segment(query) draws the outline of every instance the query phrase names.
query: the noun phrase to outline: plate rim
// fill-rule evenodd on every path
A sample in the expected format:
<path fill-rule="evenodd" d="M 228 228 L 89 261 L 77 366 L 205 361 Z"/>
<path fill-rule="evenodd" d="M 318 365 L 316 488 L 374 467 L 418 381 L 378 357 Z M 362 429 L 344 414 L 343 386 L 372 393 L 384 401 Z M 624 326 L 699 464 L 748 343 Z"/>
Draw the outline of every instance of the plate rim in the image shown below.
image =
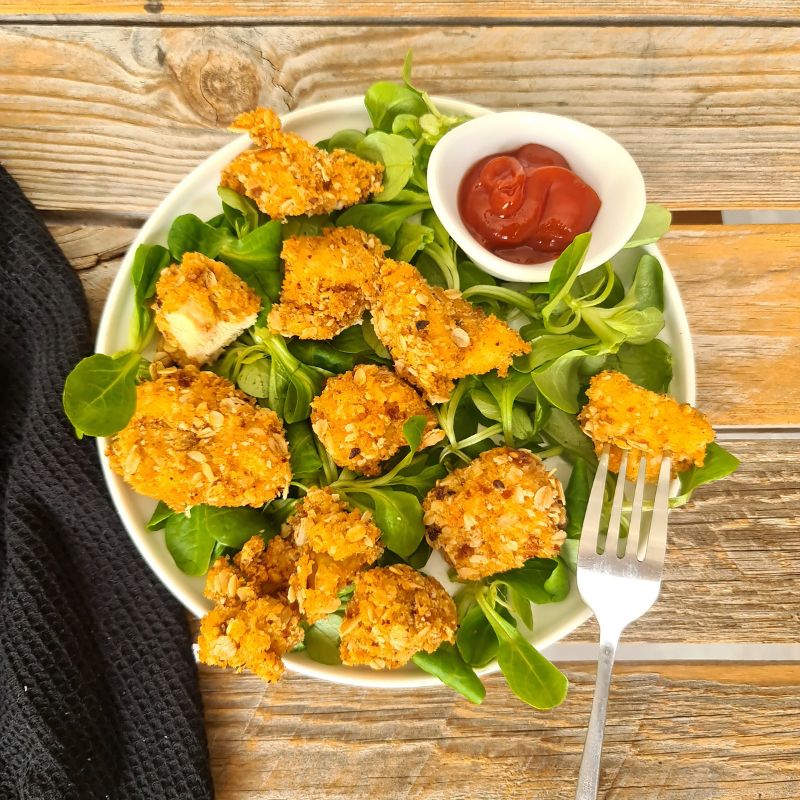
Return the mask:
<path fill-rule="evenodd" d="M 242 134 L 207 156 L 173 187 L 148 217 L 127 249 L 104 304 L 95 342 L 95 352 L 110 352 L 109 342 L 117 332 L 119 318 L 115 311 L 130 290 L 130 271 L 136 248 L 151 239 L 167 217 L 170 224 L 175 215 L 169 210 L 185 191 L 187 186 L 213 168 L 217 162 L 225 163 L 250 146 L 248 134 Z M 200 618 L 207 610 L 198 603 L 192 587 L 171 580 L 169 567 L 148 545 L 146 539 L 155 535 L 137 524 L 128 508 L 130 499 L 127 495 L 137 495 L 111 470 L 105 453 L 106 438 L 97 438 L 97 444 L 104 481 L 118 517 L 138 552 L 161 583 L 188 611 Z M 442 686 L 438 679 L 417 669 L 386 670 L 378 671 L 318 663 L 301 654 L 287 654 L 283 659 L 288 671 L 341 685 L 381 689 L 410 689 Z M 665 313 L 672 318 L 677 341 L 673 349 L 675 360 L 684 372 L 684 386 L 680 401 L 694 404 L 696 395 L 696 368 L 690 331 L 684 303 L 674 278 L 657 245 L 648 245 L 644 249 L 656 256 L 663 266 L 666 304 Z M 324 114 L 364 112 L 363 94 L 315 103 L 279 116 L 287 130 Z M 543 651 L 570 634 L 591 617 L 592 612 L 581 600 L 578 608 L 551 626 L 549 635 L 538 640 L 536 646 Z M 494 113 L 492 109 L 450 97 L 437 96 L 433 98 L 445 112 L 478 116 Z M 476 672 L 480 675 L 494 674 L 500 670 L 494 661 Z M 572 575 L 571 595 L 578 592 Z"/>

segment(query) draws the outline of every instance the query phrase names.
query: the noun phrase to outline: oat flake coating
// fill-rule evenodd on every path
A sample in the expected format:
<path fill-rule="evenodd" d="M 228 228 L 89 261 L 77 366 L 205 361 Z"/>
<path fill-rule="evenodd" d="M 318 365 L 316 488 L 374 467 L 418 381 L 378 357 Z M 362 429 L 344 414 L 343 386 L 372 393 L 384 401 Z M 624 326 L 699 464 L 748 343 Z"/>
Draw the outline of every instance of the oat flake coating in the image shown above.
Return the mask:
<path fill-rule="evenodd" d="M 407 565 L 399 564 L 388 567 L 371 569 L 356 576 L 354 595 L 348 604 L 341 628 L 340 652 L 343 663 L 347 665 L 367 665 L 374 669 L 392 669 L 402 667 L 419 651 L 434 652 L 444 642 L 454 642 L 457 619 L 455 604 L 442 585 L 435 579 L 417 571 Z"/>
<path fill-rule="evenodd" d="M 403 426 L 412 416 L 425 416 L 428 420 L 420 447 L 425 448 L 437 443 L 444 437 L 443 431 L 436 427 L 436 419 L 430 407 L 413 388 L 387 368 L 375 365 L 358 365 L 353 370 L 328 379 L 322 393 L 313 401 L 311 419 L 313 429 L 336 464 L 362 474 L 374 476 L 380 474 L 382 463 L 408 445 L 403 435 Z"/>
<path fill-rule="evenodd" d="M 630 480 L 635 480 L 642 455 L 648 458 L 646 481 L 657 482 L 661 452 L 669 452 L 672 456 L 672 477 L 694 466 L 703 466 L 707 445 L 716 438 L 713 429 L 705 416 L 688 404 L 681 404 L 672 397 L 655 393 L 635 384 L 624 374 L 607 370 L 592 377 L 587 394 L 589 400 L 578 416 L 583 431 L 593 440 L 596 452 L 600 454 L 606 444 L 610 444 L 609 469 L 616 474 L 619 470 L 622 450 L 629 450 L 626 474 Z"/>
<path fill-rule="evenodd" d="M 212 361 L 245 330 L 253 325 L 261 308 L 261 300 L 249 286 L 231 271 L 228 266 L 198 253 L 185 253 L 180 264 L 174 264 L 163 270 L 156 285 L 156 298 L 154 304 L 156 326 L 163 336 L 164 350 L 180 365 L 194 364 L 198 366 Z"/>
<path fill-rule="evenodd" d="M 281 422 L 273 411 L 257 406 L 255 402 L 225 379 L 209 372 L 187 367 L 163 370 L 158 378 L 138 384 L 136 412 L 126 427 L 109 440 L 107 452 L 112 469 L 139 493 L 162 500 L 174 511 L 183 511 L 199 503 L 220 507 L 248 506 L 260 507 L 287 490 L 291 477 L 288 449 Z"/>
<path fill-rule="evenodd" d="M 472 374 L 479 375 L 496 369 L 501 376 L 505 376 L 514 356 L 530 352 L 530 345 L 505 323 L 463 299 L 457 290 L 447 290 L 430 286 L 413 265 L 386 259 L 374 287 L 367 290 L 376 334 L 391 353 L 397 373 L 418 387 L 431 403 L 445 402 L 451 394 L 455 380 Z"/>
<path fill-rule="evenodd" d="M 566 521 L 563 490 L 559 480 L 548 472 L 542 461 L 528 450 L 500 447 L 482 453 L 467 466 L 457 469 L 438 482 L 425 498 L 423 508 L 427 539 L 453 566 L 462 580 L 475 580 L 521 566 L 531 557 L 547 558 L 557 555 L 566 535 L 562 529 Z"/>
<path fill-rule="evenodd" d="M 272 307 L 267 318 L 270 331 L 287 336 L 296 336 L 302 339 L 329 339 L 351 326 L 360 322 L 367 307 L 364 286 L 374 282 L 385 249 L 377 238 L 353 227 L 327 228 L 321 236 L 296 236 L 284 240 L 281 254 L 285 267 L 280 302 Z"/>
<path fill-rule="evenodd" d="M 309 624 L 313 624 L 337 610 L 341 604 L 338 593 L 352 583 L 355 575 L 365 567 L 363 556 L 355 556 L 338 561 L 323 553 L 316 553 L 306 544 L 300 548 L 300 555 L 295 572 L 291 577 L 289 582 L 288 599 L 296 604 L 304 618 Z"/>
<path fill-rule="evenodd" d="M 230 130 L 248 132 L 258 149 L 247 150 L 232 160 L 222 171 L 221 184 L 253 199 L 261 210 L 273 219 L 284 219 L 289 216 L 324 214 L 365 201 L 382 188 L 383 165 L 366 161 L 344 150 L 335 150 L 329 153 L 314 146 L 296 134 L 282 131 L 280 120 L 271 109 L 260 108 L 238 116 Z"/>
<path fill-rule="evenodd" d="M 370 512 L 350 508 L 344 500 L 330 488 L 311 487 L 285 526 L 285 531 L 290 532 L 296 546 L 308 544 L 313 551 L 326 554 L 338 562 L 356 556 L 360 557 L 364 564 L 372 563 L 381 555 L 383 548 L 379 541 L 382 534 L 372 520 Z"/>
<path fill-rule="evenodd" d="M 283 592 L 287 589 L 289 579 L 295 570 L 300 551 L 291 542 L 280 536 L 274 536 L 267 545 L 258 534 L 246 542 L 240 552 L 230 557 L 222 557 L 217 559 L 207 573 L 204 595 L 219 605 L 232 605 L 252 600 L 265 595 Z"/>
<path fill-rule="evenodd" d="M 283 534 L 291 538 L 300 551 L 295 570 L 289 581 L 289 599 L 296 603 L 307 621 L 313 623 L 338 609 L 340 604 L 338 593 L 352 582 L 353 578 L 358 572 L 378 559 L 384 550 L 380 542 L 380 531 L 372 521 L 368 512 L 361 512 L 350 508 L 343 499 L 329 488 L 311 488 L 305 498 L 298 504 L 296 513 L 290 517 L 284 525 Z"/>
<path fill-rule="evenodd" d="M 297 612 L 283 600 L 271 597 L 261 597 L 245 603 L 227 606 L 218 605 L 202 618 L 198 640 L 200 662 L 213 666 L 228 667 L 240 671 L 246 668 L 266 681 L 275 682 L 282 676 L 284 670 L 282 656 L 303 640 L 303 633 Z"/>

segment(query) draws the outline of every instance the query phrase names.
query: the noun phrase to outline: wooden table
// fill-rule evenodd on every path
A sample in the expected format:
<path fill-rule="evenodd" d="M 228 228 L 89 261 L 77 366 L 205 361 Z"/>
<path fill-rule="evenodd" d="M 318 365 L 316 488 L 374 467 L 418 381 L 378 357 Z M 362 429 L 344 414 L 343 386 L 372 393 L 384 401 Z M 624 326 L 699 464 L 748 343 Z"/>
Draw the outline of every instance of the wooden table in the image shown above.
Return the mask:
<path fill-rule="evenodd" d="M 602 796 L 610 800 L 796 800 L 800 795 L 800 665 L 798 583 L 800 568 L 800 403 L 800 225 L 723 226 L 718 211 L 735 208 L 800 208 L 800 5 L 789 0 L 626 0 L 465 2 L 291 0 L 277 6 L 253 1 L 187 0 L 171 2 L 0 1 L 0 157 L 40 209 L 83 280 L 95 319 L 124 251 L 146 216 L 186 172 L 228 139 L 225 126 L 237 112 L 262 102 L 283 110 L 363 90 L 376 77 L 395 78 L 408 46 L 415 48 L 415 79 L 430 90 L 501 108 L 519 106 L 566 114 L 607 129 L 631 150 L 644 171 L 650 197 L 679 213 L 663 248 L 685 299 L 697 351 L 699 401 L 743 466 L 731 479 L 698 492 L 691 506 L 673 515 L 664 589 L 656 608 L 628 631 L 611 694 Z M 496 677 L 489 680 L 487 702 L 475 709 L 444 689 L 407 693 L 349 689 L 291 676 L 273 688 L 252 677 L 201 669 L 212 764 L 219 800 L 471 800 L 572 798 L 593 686 L 596 627 L 590 622 L 554 650 L 573 684 L 565 705 L 545 715 L 524 708 Z"/>

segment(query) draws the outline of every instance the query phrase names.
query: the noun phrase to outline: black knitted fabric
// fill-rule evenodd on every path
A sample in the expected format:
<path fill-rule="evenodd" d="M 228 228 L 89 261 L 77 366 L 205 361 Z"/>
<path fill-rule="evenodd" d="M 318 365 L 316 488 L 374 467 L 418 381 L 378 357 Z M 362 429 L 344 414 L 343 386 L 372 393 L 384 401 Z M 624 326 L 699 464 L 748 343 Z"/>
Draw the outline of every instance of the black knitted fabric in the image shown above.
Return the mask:
<path fill-rule="evenodd" d="M 0 166 L 0 800 L 134 800 L 202 800 L 212 796 L 197 677 L 184 612 L 152 575 L 122 528 L 103 484 L 94 440 L 77 441 L 62 412 L 60 397 L 66 374 L 91 349 L 89 325 L 81 285 L 34 209 Z"/>

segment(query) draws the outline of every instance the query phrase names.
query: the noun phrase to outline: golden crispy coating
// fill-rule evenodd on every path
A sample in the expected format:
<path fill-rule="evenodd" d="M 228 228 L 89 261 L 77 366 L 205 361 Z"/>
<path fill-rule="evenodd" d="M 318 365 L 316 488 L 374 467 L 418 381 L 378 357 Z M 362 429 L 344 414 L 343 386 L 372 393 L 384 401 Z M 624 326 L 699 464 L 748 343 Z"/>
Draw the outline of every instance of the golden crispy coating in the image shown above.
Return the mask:
<path fill-rule="evenodd" d="M 372 520 L 370 512 L 351 509 L 341 497 L 328 487 L 311 487 L 308 493 L 298 505 L 296 512 L 287 522 L 285 528 L 292 535 L 295 545 L 300 546 L 307 544 L 314 552 L 326 554 L 338 562 L 358 555 L 366 565 L 372 563 L 381 555 L 383 548 L 379 542 L 381 533 Z"/>
<path fill-rule="evenodd" d="M 347 607 L 340 631 L 341 635 L 340 655 L 345 665 L 367 665 L 374 669 L 392 669 L 402 667 L 419 651 L 434 652 L 444 642 L 454 642 L 457 619 L 455 604 L 444 588 L 438 581 L 403 564 L 371 569 L 356 576 L 354 594 Z"/>
<path fill-rule="evenodd" d="M 428 419 L 421 448 L 429 447 L 441 440 L 445 434 L 436 426 L 436 419 L 431 409 L 415 390 L 387 368 L 374 365 L 358 365 L 353 370 L 329 379 L 322 392 L 312 403 L 312 427 L 335 463 L 365 475 L 379 475 L 382 463 L 408 444 L 403 435 L 403 426 L 412 416 L 424 416 Z"/>
<path fill-rule="evenodd" d="M 172 510 L 181 511 L 198 504 L 227 507 L 244 506 L 260 507 L 288 489 L 291 478 L 288 449 L 281 422 L 273 411 L 257 406 L 254 400 L 235 388 L 229 381 L 212 373 L 188 367 L 164 370 L 157 379 L 138 384 L 136 411 L 127 426 L 110 440 L 107 452 L 112 469 L 141 494 L 163 500 Z"/>
<path fill-rule="evenodd" d="M 350 509 L 344 501 L 329 488 L 312 488 L 298 506 L 295 514 L 286 521 L 283 534 L 291 537 L 300 550 L 295 572 L 289 580 L 289 599 L 297 604 L 307 621 L 312 623 L 337 610 L 340 604 L 338 593 L 351 583 L 355 574 L 378 559 L 384 550 L 379 541 L 380 531 L 371 520 L 369 515 Z"/>
<path fill-rule="evenodd" d="M 260 597 L 244 603 L 228 606 L 218 605 L 202 619 L 198 639 L 200 663 L 232 668 L 239 672 L 246 668 L 270 683 L 276 681 L 282 676 L 284 670 L 282 656 L 303 640 L 303 634 L 298 614 L 291 606 L 280 599 L 271 597 Z"/>
<path fill-rule="evenodd" d="M 355 556 L 339 561 L 335 560 L 326 554 L 314 552 L 308 545 L 300 547 L 300 555 L 295 573 L 291 577 L 289 583 L 288 597 L 290 601 L 296 603 L 306 621 L 311 624 L 325 617 L 338 609 L 341 603 L 338 593 L 352 583 L 354 577 L 365 565 L 363 557 Z"/>
<path fill-rule="evenodd" d="M 610 444 L 609 469 L 615 473 L 619 471 L 622 450 L 628 450 L 627 478 L 635 481 L 642 456 L 647 457 L 646 481 L 657 482 L 661 453 L 668 452 L 672 457 L 672 477 L 694 466 L 703 466 L 707 445 L 715 439 L 714 431 L 706 417 L 688 404 L 681 404 L 670 396 L 658 394 L 636 385 L 620 372 L 606 371 L 592 377 L 587 394 L 589 400 L 578 416 L 583 431 L 593 440 L 596 452 L 600 454 L 606 444 Z"/>
<path fill-rule="evenodd" d="M 456 379 L 472 374 L 483 374 L 496 368 L 502 377 L 506 374 L 513 357 L 530 351 L 530 345 L 505 323 L 462 299 L 458 291 L 431 287 L 413 265 L 386 259 L 374 288 L 367 291 L 377 335 L 390 352 L 397 372 L 419 388 L 431 403 L 445 402 L 449 397 Z"/>
<path fill-rule="evenodd" d="M 425 498 L 423 508 L 427 539 L 455 568 L 461 580 L 474 580 L 521 566 L 531 557 L 551 557 L 557 555 L 566 535 L 561 528 L 566 522 L 563 489 L 557 478 L 548 473 L 542 461 L 528 450 L 500 447 L 485 452 L 465 467 L 456 470 L 438 482 Z"/>
<path fill-rule="evenodd" d="M 254 536 L 244 544 L 242 550 L 231 558 L 223 557 L 216 560 L 207 573 L 204 595 L 219 605 L 231 605 L 252 600 L 258 597 L 287 590 L 289 578 L 295 570 L 299 552 L 292 542 L 280 536 L 274 536 L 266 546 L 261 536 Z"/>
<path fill-rule="evenodd" d="M 281 122 L 272 110 L 260 108 L 237 117 L 231 130 L 248 132 L 259 149 L 245 151 L 230 162 L 221 173 L 221 184 L 253 199 L 261 210 L 275 220 L 291 216 L 321 214 L 344 208 L 365 200 L 382 189 L 383 165 L 366 161 L 346 151 L 338 150 L 328 153 L 312 145 L 296 134 L 281 131 Z"/>
<path fill-rule="evenodd" d="M 378 239 L 352 227 L 326 229 L 322 236 L 296 236 L 284 240 L 281 254 L 285 267 L 280 303 L 273 306 L 268 317 L 269 330 L 288 336 L 297 336 L 302 339 L 329 339 L 354 324 L 360 322 L 367 307 L 364 286 L 373 283 L 385 249 Z"/>
<path fill-rule="evenodd" d="M 224 264 L 210 259 L 199 253 L 185 253 L 180 264 L 173 264 L 162 272 L 156 285 L 155 322 L 164 339 L 164 349 L 180 364 L 202 365 L 215 359 L 223 349 L 254 323 L 261 308 L 261 301 L 254 291 Z"/>

